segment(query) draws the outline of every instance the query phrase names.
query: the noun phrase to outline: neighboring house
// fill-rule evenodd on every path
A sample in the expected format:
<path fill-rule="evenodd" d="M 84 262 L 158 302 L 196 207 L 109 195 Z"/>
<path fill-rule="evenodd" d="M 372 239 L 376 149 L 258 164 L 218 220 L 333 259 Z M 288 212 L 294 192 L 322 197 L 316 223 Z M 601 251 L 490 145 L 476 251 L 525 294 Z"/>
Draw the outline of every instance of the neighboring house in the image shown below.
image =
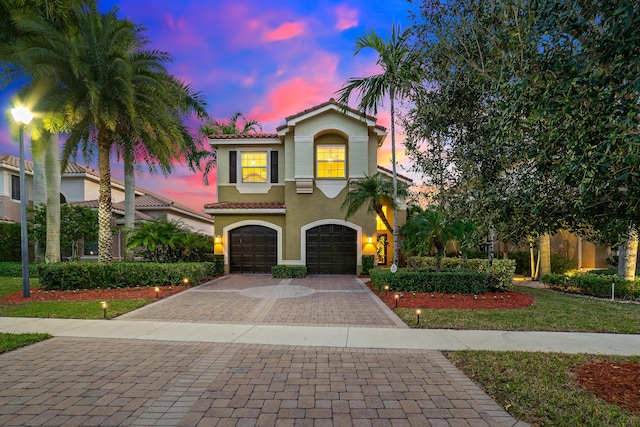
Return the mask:
<path fill-rule="evenodd" d="M 180 221 L 194 231 L 210 236 L 214 236 L 214 225 L 212 219 L 207 215 L 152 192 L 136 186 L 135 215 L 136 220 L 148 221 L 162 216 L 170 220 Z M 70 161 L 61 177 L 60 196 L 61 202 L 85 206 L 97 209 L 99 192 L 99 172 L 93 169 Z M 13 155 L 0 155 L 0 217 L 20 223 L 19 159 Z M 118 229 L 114 241 L 113 255 L 115 259 L 122 259 L 124 255 L 123 238 L 124 214 L 124 181 L 112 178 L 111 182 L 112 200 L 113 204 L 112 209 L 114 224 Z M 30 207 L 33 203 L 33 166 L 31 161 L 25 161 L 25 171 L 27 195 Z M 86 258 L 97 257 L 96 245 L 86 244 L 85 249 Z"/>
<path fill-rule="evenodd" d="M 285 123 L 273 134 L 221 135 L 208 140 L 217 152 L 217 190 L 218 202 L 205 205 L 204 212 L 214 215 L 216 223 L 216 253 L 224 253 L 225 273 L 267 273 L 275 265 L 306 265 L 309 274 L 357 274 L 362 270 L 362 255 L 375 255 L 380 241 L 378 258 L 380 264 L 390 265 L 393 239 L 381 223 L 364 207 L 347 220 L 341 206 L 349 189 L 349 181 L 379 172 L 390 175 L 389 171 L 378 166 L 377 154 L 387 134 L 386 129 L 376 123 L 376 118 L 342 105 L 332 100 L 285 118 Z M 406 218 L 406 205 L 400 200 L 398 223 L 403 224 Z M 393 223 L 393 209 L 385 206 L 389 221 Z M 410 186 L 411 180 L 405 177 L 399 177 L 400 182 Z"/>

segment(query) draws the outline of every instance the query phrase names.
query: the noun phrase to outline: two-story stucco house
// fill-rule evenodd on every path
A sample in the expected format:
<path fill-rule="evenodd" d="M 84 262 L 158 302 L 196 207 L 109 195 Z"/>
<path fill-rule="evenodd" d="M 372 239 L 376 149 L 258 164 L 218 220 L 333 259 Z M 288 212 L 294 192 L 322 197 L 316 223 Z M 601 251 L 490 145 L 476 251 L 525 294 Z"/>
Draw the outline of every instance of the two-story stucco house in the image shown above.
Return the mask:
<path fill-rule="evenodd" d="M 393 239 L 381 223 L 364 207 L 347 220 L 341 206 L 349 189 L 349 181 L 380 173 L 391 174 L 388 170 L 378 167 L 378 154 L 387 134 L 386 129 L 376 123 L 376 118 L 347 107 L 332 100 L 285 118 L 285 123 L 277 128 L 277 133 L 268 134 L 221 135 L 209 140 L 212 147 L 217 150 L 217 202 L 205 205 L 205 212 L 214 216 L 216 224 L 216 251 L 224 253 L 226 273 L 266 273 L 275 265 L 306 265 L 309 274 L 358 274 L 362 269 L 362 255 L 377 255 L 379 264 L 390 263 Z M 406 219 L 406 207 L 401 200 L 398 216 L 399 224 Z M 386 216 L 393 222 L 393 211 L 388 207 Z M 399 177 L 405 186 L 412 183 L 407 177 Z"/>

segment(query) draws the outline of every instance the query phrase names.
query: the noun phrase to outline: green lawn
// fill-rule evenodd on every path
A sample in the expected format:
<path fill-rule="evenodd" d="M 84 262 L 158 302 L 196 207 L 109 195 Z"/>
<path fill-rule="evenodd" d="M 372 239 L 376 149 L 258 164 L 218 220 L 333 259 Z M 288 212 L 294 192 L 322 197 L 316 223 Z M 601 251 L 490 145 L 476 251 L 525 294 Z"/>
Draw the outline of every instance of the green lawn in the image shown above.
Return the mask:
<path fill-rule="evenodd" d="M 538 426 L 640 426 L 640 417 L 609 403 L 582 389 L 576 384 L 570 370 L 582 364 L 600 361 L 618 361 L 640 362 L 640 357 L 620 357 L 597 355 L 573 355 L 554 353 L 502 352 L 480 351 L 459 351 L 445 354 L 449 359 L 468 376 L 477 383 L 515 418 Z"/>
<path fill-rule="evenodd" d="M 513 290 L 536 297 L 536 301 L 533 305 L 522 309 L 500 310 L 423 310 L 420 323 L 420 328 L 471 329 L 529 331 L 557 331 L 602 332 L 636 334 L 640 333 L 640 304 L 612 302 L 587 298 L 544 290 L 518 286 Z M 395 311 L 410 327 L 416 327 L 416 318 L 414 309 L 399 309 Z"/>
<path fill-rule="evenodd" d="M 0 333 L 0 354 L 6 352 L 22 347 L 30 345 L 35 343 L 52 337 L 51 335 L 42 333 L 28 333 L 20 334 L 4 333 Z"/>

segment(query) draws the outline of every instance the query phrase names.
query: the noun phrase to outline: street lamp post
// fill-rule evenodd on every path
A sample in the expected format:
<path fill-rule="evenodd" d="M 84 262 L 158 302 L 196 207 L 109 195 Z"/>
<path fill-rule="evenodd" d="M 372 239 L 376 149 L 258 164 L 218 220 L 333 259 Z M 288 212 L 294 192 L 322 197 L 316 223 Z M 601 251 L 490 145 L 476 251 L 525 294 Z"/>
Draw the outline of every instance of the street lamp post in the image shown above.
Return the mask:
<path fill-rule="evenodd" d="M 33 117 L 32 113 L 28 109 L 21 107 L 11 109 L 11 113 L 14 119 L 19 125 L 19 138 L 20 160 L 20 174 L 19 178 L 20 184 L 20 200 L 21 222 L 21 251 L 22 269 L 23 297 L 26 298 L 30 297 L 28 260 L 28 245 L 27 224 L 26 213 L 27 199 L 25 178 L 24 153 L 24 136 L 23 134 L 25 126 L 29 124 Z"/>

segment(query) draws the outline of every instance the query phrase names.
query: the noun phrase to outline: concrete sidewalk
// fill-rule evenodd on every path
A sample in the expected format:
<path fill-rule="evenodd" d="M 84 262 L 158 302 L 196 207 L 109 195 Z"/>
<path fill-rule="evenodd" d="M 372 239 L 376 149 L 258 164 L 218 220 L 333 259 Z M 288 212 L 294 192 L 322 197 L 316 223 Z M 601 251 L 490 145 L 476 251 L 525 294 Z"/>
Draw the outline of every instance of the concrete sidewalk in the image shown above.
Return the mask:
<path fill-rule="evenodd" d="M 640 354 L 640 335 L 560 332 L 531 332 L 429 329 L 406 329 L 343 327 L 260 325 L 240 324 L 221 324 L 153 321 L 48 319 L 32 318 L 0 318 L 0 332 L 22 333 L 29 332 L 45 332 L 57 337 L 100 338 L 194 342 L 206 342 L 346 348 L 402 349 L 452 351 L 461 350 L 532 351 L 570 353 L 587 353 L 629 356 Z"/>

